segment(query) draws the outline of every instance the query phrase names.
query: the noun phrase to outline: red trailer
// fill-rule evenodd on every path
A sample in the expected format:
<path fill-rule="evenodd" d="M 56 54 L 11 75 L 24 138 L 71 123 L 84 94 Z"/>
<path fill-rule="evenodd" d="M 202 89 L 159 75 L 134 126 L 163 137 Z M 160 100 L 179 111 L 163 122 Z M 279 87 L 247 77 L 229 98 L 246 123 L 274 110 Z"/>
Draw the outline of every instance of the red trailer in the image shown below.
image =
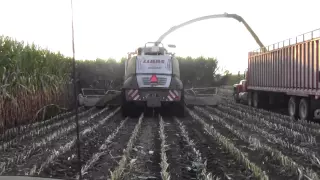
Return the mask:
<path fill-rule="evenodd" d="M 241 83 L 234 86 L 234 97 L 237 102 L 241 101 L 257 108 L 264 108 L 270 106 L 286 106 L 290 116 L 297 117 L 301 119 L 316 118 L 320 118 L 320 93 L 319 78 L 320 74 L 319 67 L 319 57 L 320 49 L 319 45 L 320 35 L 320 29 L 318 29 L 298 36 L 294 39 L 290 39 L 268 46 L 264 49 L 260 49 L 249 53 L 248 62 L 248 70 L 246 74 L 246 79 Z"/>

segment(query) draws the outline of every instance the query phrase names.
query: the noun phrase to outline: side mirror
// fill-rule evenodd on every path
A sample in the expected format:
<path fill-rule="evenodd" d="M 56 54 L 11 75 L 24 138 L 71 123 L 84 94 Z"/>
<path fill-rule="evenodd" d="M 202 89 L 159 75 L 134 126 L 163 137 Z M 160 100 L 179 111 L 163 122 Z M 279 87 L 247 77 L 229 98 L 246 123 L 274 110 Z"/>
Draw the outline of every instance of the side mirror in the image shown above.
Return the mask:
<path fill-rule="evenodd" d="M 176 45 L 170 44 L 167 46 L 171 48 L 176 48 Z"/>

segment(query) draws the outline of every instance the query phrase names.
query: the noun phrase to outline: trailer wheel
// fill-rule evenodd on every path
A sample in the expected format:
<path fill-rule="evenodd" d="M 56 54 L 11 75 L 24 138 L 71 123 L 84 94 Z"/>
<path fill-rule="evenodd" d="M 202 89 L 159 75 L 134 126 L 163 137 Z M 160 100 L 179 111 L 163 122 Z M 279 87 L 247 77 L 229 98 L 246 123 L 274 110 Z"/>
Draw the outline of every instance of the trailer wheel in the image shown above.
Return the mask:
<path fill-rule="evenodd" d="M 299 107 L 299 115 L 300 119 L 305 120 L 309 119 L 310 115 L 310 109 L 309 102 L 307 98 L 303 98 L 300 100 Z"/>
<path fill-rule="evenodd" d="M 297 101 L 296 97 L 292 96 L 291 96 L 288 102 L 288 112 L 289 116 L 296 118 L 295 117 L 297 116 L 298 108 Z"/>
<path fill-rule="evenodd" d="M 256 108 L 260 108 L 261 104 L 260 106 L 261 103 L 259 101 L 259 96 L 258 92 L 254 92 L 253 95 L 253 106 Z"/>
<path fill-rule="evenodd" d="M 248 105 L 248 106 L 252 106 L 252 93 L 250 92 L 248 92 L 248 98 L 247 99 L 248 103 L 247 101 Z"/>

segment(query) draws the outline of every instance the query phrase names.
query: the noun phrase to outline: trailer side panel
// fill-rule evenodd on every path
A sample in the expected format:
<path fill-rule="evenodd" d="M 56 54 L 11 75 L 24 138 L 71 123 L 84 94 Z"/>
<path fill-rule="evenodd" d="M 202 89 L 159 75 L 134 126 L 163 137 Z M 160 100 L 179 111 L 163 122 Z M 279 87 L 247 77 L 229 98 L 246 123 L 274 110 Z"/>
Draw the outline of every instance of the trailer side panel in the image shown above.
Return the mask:
<path fill-rule="evenodd" d="M 248 64 L 248 90 L 257 90 L 279 92 L 287 93 L 287 94 L 304 96 L 313 95 L 319 95 L 319 60 L 320 62 L 319 55 L 320 49 L 319 44 L 320 38 L 316 38 L 291 45 L 267 51 L 268 52 L 253 52 L 249 53 Z"/>

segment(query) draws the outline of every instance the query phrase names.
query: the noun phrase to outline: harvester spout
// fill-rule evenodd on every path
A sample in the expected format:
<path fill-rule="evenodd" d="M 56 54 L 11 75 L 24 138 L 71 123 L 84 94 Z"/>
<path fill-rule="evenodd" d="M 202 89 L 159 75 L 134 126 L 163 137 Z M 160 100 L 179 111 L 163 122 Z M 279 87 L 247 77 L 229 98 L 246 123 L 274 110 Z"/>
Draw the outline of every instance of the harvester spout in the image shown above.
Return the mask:
<path fill-rule="evenodd" d="M 262 50 L 262 51 L 266 51 L 266 49 L 263 44 L 255 33 L 247 23 L 242 17 L 236 14 L 231 14 L 225 13 L 223 14 L 218 14 L 205 16 L 193 19 L 185 22 L 176 26 L 171 27 L 169 30 L 159 37 L 155 44 L 157 46 L 162 42 L 165 37 L 174 31 L 184 26 L 200 21 L 215 18 L 232 18 L 238 20 L 238 21 L 243 23 L 246 28 L 250 33 Z"/>

